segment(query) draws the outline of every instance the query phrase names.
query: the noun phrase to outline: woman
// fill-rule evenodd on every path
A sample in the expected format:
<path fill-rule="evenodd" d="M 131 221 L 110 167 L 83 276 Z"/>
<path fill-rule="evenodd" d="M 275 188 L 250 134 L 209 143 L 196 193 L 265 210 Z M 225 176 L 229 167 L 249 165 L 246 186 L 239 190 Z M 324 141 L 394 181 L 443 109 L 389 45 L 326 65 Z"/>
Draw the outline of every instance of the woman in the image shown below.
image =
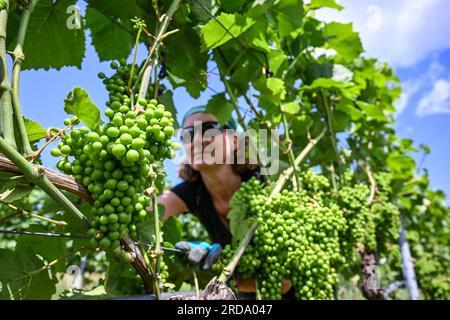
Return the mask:
<path fill-rule="evenodd" d="M 212 241 L 223 246 L 231 242 L 231 237 L 227 215 L 230 210 L 230 201 L 234 194 L 239 188 L 241 184 L 254 176 L 259 177 L 259 171 L 256 165 L 226 163 L 225 159 L 233 159 L 236 153 L 237 144 L 236 135 L 228 133 L 226 129 L 237 129 L 236 122 L 232 118 L 226 125 L 221 126 L 214 115 L 207 113 L 205 107 L 201 106 L 189 109 L 182 122 L 182 130 L 183 144 L 186 154 L 190 155 L 180 167 L 179 174 L 184 181 L 171 189 L 165 192 L 159 197 L 158 202 L 165 206 L 165 213 L 163 219 L 167 219 L 171 216 L 177 216 L 185 212 L 190 212 L 198 217 L 205 227 Z M 239 290 L 243 299 L 247 292 L 247 298 L 252 298 L 256 289 L 255 279 L 238 279 Z M 221 144 L 215 144 L 225 150 L 215 150 L 215 155 L 218 155 L 212 163 L 205 161 L 204 150 L 217 139 L 222 139 Z M 209 129 L 216 129 L 216 135 L 205 135 Z M 290 288 L 289 284 L 284 288 L 283 294 Z"/>

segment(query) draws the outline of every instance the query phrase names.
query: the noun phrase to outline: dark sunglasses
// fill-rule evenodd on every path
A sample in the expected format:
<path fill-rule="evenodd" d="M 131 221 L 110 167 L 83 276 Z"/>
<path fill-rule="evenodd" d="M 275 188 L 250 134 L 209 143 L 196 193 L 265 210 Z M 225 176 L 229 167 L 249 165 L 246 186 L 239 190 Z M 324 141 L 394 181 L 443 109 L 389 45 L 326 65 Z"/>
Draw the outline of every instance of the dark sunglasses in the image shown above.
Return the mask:
<path fill-rule="evenodd" d="M 221 131 L 228 129 L 228 125 L 222 126 L 220 123 L 211 121 L 212 122 L 205 122 L 201 123 L 201 131 L 200 130 L 199 126 L 190 126 L 182 129 L 180 139 L 183 142 L 192 142 L 194 138 L 194 135 L 198 132 L 202 132 L 201 133 L 203 137 L 205 137 L 205 133 L 209 130 L 214 129 Z"/>

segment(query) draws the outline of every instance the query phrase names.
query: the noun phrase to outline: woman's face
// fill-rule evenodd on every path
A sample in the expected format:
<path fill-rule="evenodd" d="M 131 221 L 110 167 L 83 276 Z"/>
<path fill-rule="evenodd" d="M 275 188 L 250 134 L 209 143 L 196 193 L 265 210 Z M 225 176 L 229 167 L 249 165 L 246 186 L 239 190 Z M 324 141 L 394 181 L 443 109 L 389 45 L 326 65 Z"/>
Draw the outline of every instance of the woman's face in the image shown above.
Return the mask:
<path fill-rule="evenodd" d="M 202 133 L 204 129 L 218 126 L 217 118 L 211 114 L 203 113 L 197 113 L 188 117 L 184 124 L 183 129 L 190 129 L 191 134 L 194 127 L 194 132 L 192 136 L 187 134 L 186 131 L 182 132 L 183 136 L 183 141 L 188 163 L 192 166 L 194 170 L 202 171 L 212 166 L 222 165 L 232 156 L 235 140 L 232 135 L 228 135 L 224 129 L 210 129 L 203 135 Z"/>

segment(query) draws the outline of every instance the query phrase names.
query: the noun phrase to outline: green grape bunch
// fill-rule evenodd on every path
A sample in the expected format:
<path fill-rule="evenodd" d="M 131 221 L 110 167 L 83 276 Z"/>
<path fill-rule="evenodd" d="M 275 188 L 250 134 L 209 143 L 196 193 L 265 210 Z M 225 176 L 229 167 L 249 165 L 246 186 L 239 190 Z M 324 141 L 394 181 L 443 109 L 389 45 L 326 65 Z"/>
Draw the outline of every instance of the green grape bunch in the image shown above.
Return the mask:
<path fill-rule="evenodd" d="M 246 249 L 237 267 L 239 274 L 244 278 L 256 277 L 259 296 L 263 299 L 282 299 L 282 279 L 291 280 L 297 299 L 333 299 L 333 287 L 338 283 L 338 272 L 352 263 L 355 250 L 360 245 L 370 249 L 380 247 L 387 241 L 396 237 L 394 231 L 398 226 L 398 211 L 380 182 L 380 193 L 373 202 L 369 201 L 369 188 L 362 183 L 354 184 L 350 183 L 352 174 L 347 171 L 346 176 L 350 178 L 347 185 L 336 192 L 331 188 L 328 178 L 321 174 L 306 170 L 299 174 L 302 188 L 298 191 L 283 190 L 277 194 L 270 196 L 272 185 L 265 186 L 254 178 L 243 184 L 233 197 L 231 204 L 233 210 L 243 210 L 248 224 L 256 220 L 259 224 L 252 242 Z M 215 269 L 218 273 L 230 261 L 237 247 L 234 240 L 233 244 L 225 247 L 222 257 Z"/>
<path fill-rule="evenodd" d="M 164 105 L 149 97 L 138 99 L 137 95 L 131 97 L 126 84 L 130 79 L 131 66 L 122 60 L 120 64 L 112 61 L 111 66 L 117 72 L 108 79 L 104 73 L 99 74 L 109 92 L 109 100 L 106 104 L 108 107 L 104 113 L 109 121 L 92 129 L 85 127 L 73 128 L 70 133 L 63 134 L 61 143 L 50 152 L 54 156 L 60 158 L 56 167 L 67 174 L 72 175 L 90 191 L 93 200 L 92 211 L 94 218 L 87 233 L 93 246 L 112 250 L 120 254 L 120 240 L 129 235 L 133 240 L 138 238 L 137 223 L 144 220 L 147 214 L 146 208 L 152 200 L 143 192 L 154 184 L 155 175 L 152 168 L 166 159 L 173 159 L 179 146 L 171 141 L 174 130 L 174 118 Z M 139 108 L 135 108 L 131 100 L 137 101 Z M 69 125 L 74 121 L 66 118 L 65 124 Z M 136 82 L 139 78 L 135 75 L 132 80 Z"/>

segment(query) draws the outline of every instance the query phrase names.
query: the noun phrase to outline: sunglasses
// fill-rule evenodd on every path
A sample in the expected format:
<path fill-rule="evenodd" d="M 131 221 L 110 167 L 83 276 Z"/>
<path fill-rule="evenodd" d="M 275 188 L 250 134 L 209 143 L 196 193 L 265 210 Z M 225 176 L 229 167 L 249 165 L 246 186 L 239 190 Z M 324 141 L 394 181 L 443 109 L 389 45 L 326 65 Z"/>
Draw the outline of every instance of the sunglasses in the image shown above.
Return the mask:
<path fill-rule="evenodd" d="M 201 132 L 202 136 L 206 138 L 213 136 L 215 135 L 211 133 L 207 134 L 206 133 L 207 131 L 213 129 L 217 130 L 222 131 L 229 128 L 227 125 L 223 126 L 217 122 L 211 122 L 205 122 L 201 123 L 201 129 L 199 125 L 195 126 L 190 126 L 182 129 L 180 139 L 181 141 L 186 143 L 191 142 L 193 141 L 195 134 Z"/>

